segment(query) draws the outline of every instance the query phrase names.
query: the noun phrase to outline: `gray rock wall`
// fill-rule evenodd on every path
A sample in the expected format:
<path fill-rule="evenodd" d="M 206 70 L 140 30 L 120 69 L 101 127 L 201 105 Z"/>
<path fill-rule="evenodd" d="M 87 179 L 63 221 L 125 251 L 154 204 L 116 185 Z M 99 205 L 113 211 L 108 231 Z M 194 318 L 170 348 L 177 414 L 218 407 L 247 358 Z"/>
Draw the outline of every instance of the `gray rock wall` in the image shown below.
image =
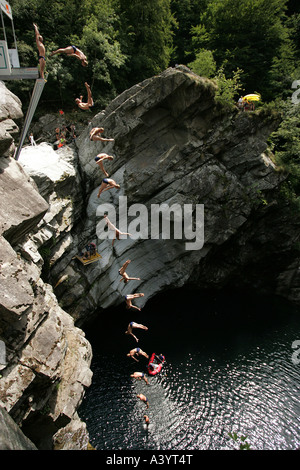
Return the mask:
<path fill-rule="evenodd" d="M 103 111 L 94 117 L 90 124 L 80 135 L 76 142 L 80 169 L 86 200 L 82 238 L 73 237 L 73 249 L 66 251 L 64 257 L 53 264 L 51 271 L 53 284 L 64 278 L 55 291 L 61 306 L 71 312 L 77 323 L 81 325 L 92 311 L 124 303 L 124 295 L 141 291 L 146 295 L 135 302 L 140 308 L 158 292 L 191 284 L 199 288 L 222 287 L 227 284 L 238 287 L 245 286 L 282 294 L 293 300 L 299 299 L 299 277 L 296 271 L 286 275 L 299 257 L 293 248 L 299 238 L 299 218 L 289 216 L 289 208 L 279 202 L 279 186 L 285 176 L 275 166 L 266 140 L 278 123 L 257 113 L 225 112 L 216 106 L 214 100 L 215 84 L 192 73 L 184 67 L 172 68 L 133 87 L 119 96 Z M 125 197 L 128 209 L 142 202 L 150 215 L 153 204 L 186 205 L 204 204 L 204 247 L 199 250 L 186 250 L 186 239 L 153 239 L 149 230 L 149 238 L 117 240 L 112 248 L 112 240 L 101 240 L 97 235 L 102 218 L 98 208 L 104 204 L 109 204 L 116 209 L 116 225 L 121 228 L 124 218 L 118 211 Z M 111 178 L 121 185 L 121 189 L 108 191 L 97 197 L 98 188 L 104 175 L 94 161 L 94 157 L 101 152 L 114 156 L 114 160 L 103 163 Z M 82 245 L 91 240 L 96 242 L 103 259 L 85 268 L 73 257 Z M 118 270 L 126 259 L 132 259 L 127 274 L 142 278 L 125 285 L 119 282 Z M 104 127 L 104 137 L 114 137 L 114 142 L 90 142 L 89 133 L 93 127 Z M 264 266 L 264 275 L 258 277 L 256 266 Z M 278 226 L 275 231 L 271 221 L 276 219 Z"/>
<path fill-rule="evenodd" d="M 40 191 L 24 165 L 14 160 L 14 142 L 8 131 L 7 123 L 13 118 L 22 116 L 20 102 L 1 84 L 0 128 L 6 128 L 0 159 L 0 326 L 1 353 L 0 404 L 2 413 L 8 412 L 15 429 L 9 432 L 10 425 L 1 420 L 1 436 L 0 445 L 2 449 L 34 448 L 25 437 L 16 431 L 18 424 L 38 449 L 52 449 L 59 442 L 59 448 L 64 448 L 64 432 L 69 435 L 73 428 L 76 435 L 80 435 L 80 443 L 73 438 L 67 448 L 80 448 L 89 441 L 85 424 L 78 419 L 77 410 L 86 389 L 91 383 L 92 373 L 90 369 L 92 354 L 91 348 L 82 331 L 74 325 L 74 319 L 59 306 L 50 284 L 44 282 L 41 277 L 42 269 L 45 263 L 38 249 L 57 235 L 66 236 L 70 225 L 66 220 L 68 210 L 73 218 L 68 194 L 64 194 L 65 178 L 64 170 L 59 174 L 58 181 L 42 178 L 45 184 L 44 189 Z M 70 170 L 70 185 L 75 185 L 76 175 L 73 165 L 65 163 L 65 167 Z M 36 175 L 38 181 L 41 175 Z"/>
<path fill-rule="evenodd" d="M 36 446 L 25 436 L 17 425 L 6 411 L 6 410 L 0 407 L 0 417 L 1 421 L 0 434 L 0 450 L 37 450 Z"/>
<path fill-rule="evenodd" d="M 19 130 L 18 123 L 23 117 L 23 113 L 21 107 L 21 102 L 19 98 L 7 89 L 4 82 L 0 80 L 0 156 L 8 157 L 13 155 L 15 150 L 15 143 L 14 139 L 18 134 Z"/>

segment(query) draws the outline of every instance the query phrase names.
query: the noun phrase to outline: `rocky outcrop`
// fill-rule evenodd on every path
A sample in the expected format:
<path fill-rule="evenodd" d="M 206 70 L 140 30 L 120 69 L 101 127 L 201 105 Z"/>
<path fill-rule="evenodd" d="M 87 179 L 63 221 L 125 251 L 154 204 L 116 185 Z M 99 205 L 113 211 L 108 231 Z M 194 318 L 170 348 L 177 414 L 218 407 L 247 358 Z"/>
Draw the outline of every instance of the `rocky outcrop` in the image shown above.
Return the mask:
<path fill-rule="evenodd" d="M 50 271 L 52 284 L 57 286 L 55 291 L 61 306 L 71 313 L 78 325 L 82 324 L 91 312 L 123 303 L 124 295 L 141 291 L 146 295 L 135 302 L 141 307 L 158 292 L 187 285 L 208 288 L 251 286 L 265 292 L 278 293 L 299 302 L 298 254 L 296 247 L 299 237 L 299 217 L 290 215 L 290 207 L 280 201 L 279 186 L 285 175 L 275 167 L 267 142 L 268 137 L 277 124 L 274 120 L 259 113 L 224 112 L 214 102 L 215 83 L 192 74 L 185 66 L 168 70 L 131 88 L 119 96 L 103 111 L 96 116 L 76 141 L 83 198 L 86 202 L 85 214 L 81 215 L 80 234 L 76 229 L 70 232 L 72 240 L 62 257 L 56 257 Z M 186 233 L 180 238 L 162 239 L 161 228 L 159 238 L 151 237 L 151 208 L 164 203 L 170 206 L 177 204 L 183 209 L 188 204 L 194 209 L 194 227 L 196 206 L 204 205 L 204 245 L 199 249 L 187 249 Z M 116 209 L 116 225 L 130 232 L 130 225 L 137 217 L 128 215 L 128 224 L 122 208 L 125 202 L 133 214 L 139 203 L 144 206 L 149 218 L 147 227 L 143 226 L 140 231 L 148 229 L 148 237 L 129 238 L 115 242 L 113 248 L 111 239 L 99 239 L 104 204 Z M 100 151 L 114 156 L 114 160 L 104 164 L 110 176 L 121 185 L 121 189 L 108 191 L 96 197 L 103 175 L 93 159 Z M 99 262 L 83 267 L 74 257 L 88 241 L 96 241 L 102 257 Z M 118 270 L 127 258 L 133 261 L 129 267 L 129 274 L 142 279 L 125 285 L 119 282 Z M 90 142 L 89 135 L 91 127 L 104 127 L 106 137 L 114 137 L 114 142 Z M 55 258 L 56 248 L 52 247 L 51 254 Z"/>
<path fill-rule="evenodd" d="M 68 205 L 62 206 L 65 176 L 59 174 L 55 196 L 53 190 L 54 182 L 49 179 L 45 188 L 39 192 L 36 184 L 24 166 L 12 158 L 13 144 L 9 144 L 0 158 L 0 238 L 0 335 L 2 351 L 1 359 L 5 358 L 5 363 L 1 365 L 0 394 L 0 405 L 9 415 L 38 449 L 50 449 L 56 446 L 56 439 L 61 449 L 65 431 L 70 436 L 70 430 L 81 436 L 80 442 L 72 438 L 68 448 L 77 448 L 89 440 L 85 424 L 78 419 L 77 410 L 86 389 L 90 384 L 92 375 L 90 368 L 92 352 L 82 330 L 74 326 L 74 319 L 59 306 L 51 286 L 42 280 L 41 275 L 45 263 L 38 249 L 55 236 L 55 231 L 68 210 Z M 3 442 L 4 448 L 18 448 L 18 441 L 8 443 L 6 438 Z M 4 121 L 10 120 L 9 108 L 4 107 L 1 111 Z M 69 163 L 68 168 L 74 175 L 71 185 L 76 183 L 75 171 Z M 11 94 L 6 89 L 5 97 Z M 63 226 L 68 225 L 63 221 Z"/>
<path fill-rule="evenodd" d="M 23 113 L 21 107 L 21 103 L 20 99 L 8 90 L 5 85 L 4 82 L 0 81 L 0 155 L 6 157 L 13 156 L 15 149 L 15 144 L 14 137 L 19 133 L 18 122 L 23 118 Z"/>

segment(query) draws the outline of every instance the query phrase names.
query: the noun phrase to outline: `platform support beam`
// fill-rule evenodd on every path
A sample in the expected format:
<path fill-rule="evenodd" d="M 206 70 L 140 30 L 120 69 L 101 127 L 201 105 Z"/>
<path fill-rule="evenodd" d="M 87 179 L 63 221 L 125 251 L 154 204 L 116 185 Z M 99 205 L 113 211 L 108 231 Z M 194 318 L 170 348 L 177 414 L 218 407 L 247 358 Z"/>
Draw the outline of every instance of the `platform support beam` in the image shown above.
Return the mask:
<path fill-rule="evenodd" d="M 15 154 L 15 159 L 18 160 L 22 147 L 30 126 L 33 117 L 41 95 L 46 82 L 42 77 L 36 80 L 31 98 L 28 110 L 26 116 L 24 124 L 20 138 L 19 145 Z"/>

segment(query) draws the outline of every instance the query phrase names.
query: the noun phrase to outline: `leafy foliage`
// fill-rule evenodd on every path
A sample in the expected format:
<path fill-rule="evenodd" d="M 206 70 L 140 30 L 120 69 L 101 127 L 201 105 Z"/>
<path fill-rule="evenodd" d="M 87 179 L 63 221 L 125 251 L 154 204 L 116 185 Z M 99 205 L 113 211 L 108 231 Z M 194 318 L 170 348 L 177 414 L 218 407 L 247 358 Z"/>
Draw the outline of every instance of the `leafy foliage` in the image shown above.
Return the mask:
<path fill-rule="evenodd" d="M 194 61 L 188 64 L 189 67 L 196 73 L 201 76 L 211 78 L 215 75 L 216 69 L 216 63 L 214 59 L 213 54 L 210 50 L 202 49 L 196 54 L 196 57 Z"/>
<path fill-rule="evenodd" d="M 236 442 L 240 441 L 239 450 L 250 450 L 250 444 L 246 441 L 247 437 L 248 436 L 242 436 L 244 435 L 238 436 L 235 432 L 233 433 L 228 433 L 229 437 L 235 441 Z"/>
<path fill-rule="evenodd" d="M 295 202 L 300 209 L 300 104 L 291 105 L 291 103 L 287 101 L 282 107 L 282 120 L 277 130 L 270 135 L 269 143 L 275 155 L 276 164 L 287 174 L 287 178 L 282 187 L 282 194 L 289 200 Z"/>
<path fill-rule="evenodd" d="M 21 45 L 19 52 L 22 66 L 32 66 L 37 59 L 33 22 L 37 23 L 39 30 L 43 37 L 46 50 L 46 70 L 48 74 L 48 82 L 43 94 L 44 106 L 51 108 L 52 103 L 54 107 L 74 106 L 74 99 L 84 92 L 84 81 L 88 82 L 92 89 L 94 101 L 101 106 L 106 105 L 116 94 L 115 76 L 117 71 L 124 63 L 126 58 L 121 50 L 118 38 L 118 30 L 114 28 L 117 20 L 112 0 L 56 0 L 49 2 L 45 0 L 11 0 L 11 5 L 13 10 L 16 33 Z M 50 52 L 61 47 L 66 47 L 73 44 L 84 51 L 88 58 L 89 63 L 88 67 L 83 68 L 78 60 L 62 55 L 49 56 Z M 13 92 L 17 92 L 18 84 L 11 86 Z"/>
<path fill-rule="evenodd" d="M 160 72 L 169 66 L 178 63 L 186 64 L 199 75 L 216 79 L 220 89 L 216 97 L 218 102 L 227 104 L 237 98 L 234 94 L 242 88 L 246 93 L 260 92 L 265 103 L 277 98 L 288 99 L 292 81 L 300 79 L 300 22 L 299 3 L 291 0 L 167 0 L 130 0 L 40 0 L 10 0 L 13 12 L 21 66 L 34 66 L 37 62 L 37 51 L 34 34 L 33 22 L 37 23 L 46 47 L 46 68 L 48 79 L 40 104 L 46 110 L 63 108 L 69 111 L 76 109 L 74 99 L 85 92 L 84 81 L 91 85 L 96 110 L 103 107 L 120 92 L 132 85 Z M 49 56 L 50 51 L 73 44 L 77 45 L 87 56 L 89 63 L 85 69 L 76 59 L 61 55 Z M 32 89 L 32 82 L 9 82 L 9 87 L 26 104 Z M 6 22 L 8 39 L 11 47 L 13 36 L 9 22 Z"/>
<path fill-rule="evenodd" d="M 224 108 L 230 109 L 234 106 L 235 98 L 242 87 L 240 80 L 241 75 L 242 71 L 238 69 L 238 70 L 234 71 L 232 78 L 226 78 L 223 67 L 221 67 L 218 72 L 216 79 L 218 87 L 215 96 L 215 101 L 219 104 Z"/>
<path fill-rule="evenodd" d="M 285 9 L 287 0 L 250 0 L 215 0 L 209 2 L 206 9 L 201 15 L 199 23 L 193 30 L 193 41 L 196 48 L 203 47 L 213 51 L 218 68 L 225 64 L 224 71 L 226 75 L 231 75 L 233 71 L 239 69 L 243 70 L 243 80 L 244 86 L 248 93 L 259 90 L 266 100 L 272 99 L 274 91 L 281 91 L 279 84 L 283 76 L 286 85 L 286 75 L 290 75 L 295 65 L 295 57 L 286 22 Z"/>
<path fill-rule="evenodd" d="M 60 59 L 56 56 L 47 60 L 47 68 L 50 83 L 46 91 L 46 101 L 52 102 L 55 95 L 60 106 L 82 91 L 82 83 L 87 80 L 92 83 L 96 99 L 101 106 L 123 89 L 145 78 L 158 73 L 172 63 L 193 63 L 194 69 L 207 76 L 213 76 L 215 68 L 223 67 L 226 76 L 232 76 L 235 70 L 243 70 L 242 80 L 245 89 L 260 91 L 266 100 L 272 99 L 274 94 L 284 94 L 295 75 L 299 58 L 300 16 L 296 6 L 289 2 L 289 10 L 286 10 L 287 0 L 188 0 L 152 0 L 148 3 L 141 0 L 51 0 L 11 0 L 22 66 L 31 65 L 36 61 L 36 49 L 32 21 L 36 22 L 44 38 L 47 53 L 56 48 L 74 44 L 83 49 L 89 58 L 88 70 L 83 70 L 78 63 L 65 57 Z M 76 82 L 70 79 L 76 75 Z M 57 86 L 60 91 L 57 97 Z"/>
<path fill-rule="evenodd" d="M 143 0 L 133 0 L 129 2 L 124 0 L 119 0 L 119 6 L 117 10 L 120 18 L 120 29 L 122 46 L 128 58 L 127 67 L 127 74 L 130 85 L 134 84 L 158 73 L 168 67 L 172 50 L 172 27 L 174 20 L 170 8 L 170 0 L 151 0 L 151 2 L 146 2 Z"/>
<path fill-rule="evenodd" d="M 171 11 L 177 22 L 173 25 L 174 32 L 173 43 L 173 49 L 171 59 L 172 63 L 181 63 L 185 64 L 194 60 L 195 58 L 195 52 L 199 52 L 199 51 L 203 45 L 198 48 L 193 43 L 193 36 L 192 31 L 199 23 L 201 14 L 206 8 L 208 0 L 171 0 Z"/>

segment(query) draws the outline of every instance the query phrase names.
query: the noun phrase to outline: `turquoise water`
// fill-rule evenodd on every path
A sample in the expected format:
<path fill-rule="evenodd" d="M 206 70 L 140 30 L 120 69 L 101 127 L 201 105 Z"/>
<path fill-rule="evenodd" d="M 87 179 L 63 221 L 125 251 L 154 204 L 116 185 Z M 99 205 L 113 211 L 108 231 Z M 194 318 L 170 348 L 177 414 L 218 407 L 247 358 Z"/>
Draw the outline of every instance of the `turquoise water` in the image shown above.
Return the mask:
<path fill-rule="evenodd" d="M 298 449 L 300 445 L 300 365 L 293 361 L 293 342 L 300 339 L 300 311 L 279 299 L 260 298 L 252 294 L 241 293 L 203 294 L 182 290 L 164 294 L 147 303 L 141 312 L 126 310 L 124 306 L 99 313 L 98 318 L 86 328 L 86 335 L 93 347 L 93 383 L 87 392 L 78 414 L 87 424 L 91 444 L 98 450 L 207 450 L 237 449 L 239 444 L 228 437 L 229 432 L 246 436 L 251 449 L 264 450 Z M 142 357 L 137 363 L 125 355 L 137 345 L 134 339 L 124 334 L 129 321 L 135 321 L 148 326 L 149 331 L 135 330 L 139 346 L 150 355 L 153 351 L 165 354 L 167 361 L 160 375 L 149 377 L 149 384 L 129 377 L 135 371 L 144 372 L 147 361 Z M 136 396 L 139 392 L 147 396 L 150 406 L 147 412 L 151 424 L 146 428 L 143 418 L 147 408 Z"/>

